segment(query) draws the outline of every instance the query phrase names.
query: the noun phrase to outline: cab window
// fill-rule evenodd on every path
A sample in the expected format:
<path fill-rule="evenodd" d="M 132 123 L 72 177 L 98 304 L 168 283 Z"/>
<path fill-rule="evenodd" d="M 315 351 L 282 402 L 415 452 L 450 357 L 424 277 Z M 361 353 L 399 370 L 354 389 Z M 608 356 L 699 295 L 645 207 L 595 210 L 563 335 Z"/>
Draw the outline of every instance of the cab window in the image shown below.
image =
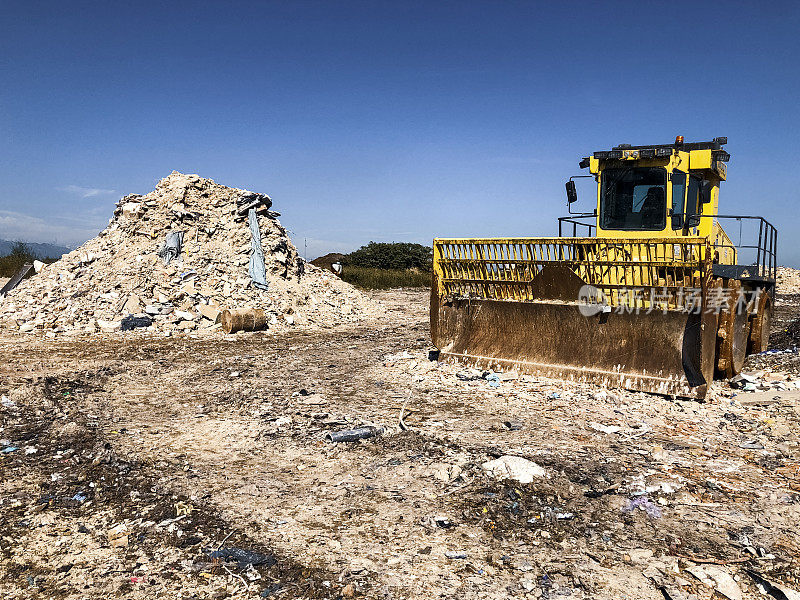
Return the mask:
<path fill-rule="evenodd" d="M 703 179 L 693 175 L 689 177 L 688 191 L 687 194 L 685 212 L 685 223 L 687 227 L 696 227 L 699 223 L 699 217 L 694 216 L 699 213 L 701 198 L 703 191 Z"/>
<path fill-rule="evenodd" d="M 663 230 L 666 224 L 666 196 L 667 174 L 666 169 L 654 167 L 622 167 L 603 170 L 601 177 L 600 212 L 600 225 L 602 229 L 631 230 Z"/>
<path fill-rule="evenodd" d="M 687 174 L 679 171 L 673 171 L 671 176 L 672 190 L 672 213 L 674 217 L 672 221 L 672 230 L 682 229 L 684 222 L 683 214 L 684 210 L 684 203 L 686 192 Z"/>

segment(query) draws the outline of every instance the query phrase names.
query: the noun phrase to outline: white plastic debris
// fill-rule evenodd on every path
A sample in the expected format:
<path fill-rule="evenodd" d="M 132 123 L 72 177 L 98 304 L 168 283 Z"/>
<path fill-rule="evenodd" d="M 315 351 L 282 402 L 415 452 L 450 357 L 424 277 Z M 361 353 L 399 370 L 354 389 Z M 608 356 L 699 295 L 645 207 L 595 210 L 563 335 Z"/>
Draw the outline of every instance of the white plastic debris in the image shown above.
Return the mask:
<path fill-rule="evenodd" d="M 590 422 L 589 427 L 593 430 L 608 434 L 616 433 L 620 431 L 621 427 L 613 425 L 604 425 L 600 423 L 596 422 Z"/>

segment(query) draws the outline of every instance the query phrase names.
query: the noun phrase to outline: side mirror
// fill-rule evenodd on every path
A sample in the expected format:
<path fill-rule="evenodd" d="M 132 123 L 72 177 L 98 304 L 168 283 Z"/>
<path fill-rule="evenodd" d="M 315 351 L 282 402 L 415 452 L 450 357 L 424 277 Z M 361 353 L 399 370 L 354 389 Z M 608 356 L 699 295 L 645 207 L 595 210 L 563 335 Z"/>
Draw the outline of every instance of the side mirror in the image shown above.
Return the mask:
<path fill-rule="evenodd" d="M 568 180 L 565 185 L 568 205 L 577 201 L 577 194 L 575 182 L 572 180 Z"/>
<path fill-rule="evenodd" d="M 682 212 L 677 214 L 671 214 L 671 225 L 673 230 L 682 229 L 683 227 L 683 216 Z"/>
<path fill-rule="evenodd" d="M 699 215 L 692 215 L 688 217 L 687 222 L 687 227 L 691 228 L 699 226 L 700 224 L 701 219 Z"/>

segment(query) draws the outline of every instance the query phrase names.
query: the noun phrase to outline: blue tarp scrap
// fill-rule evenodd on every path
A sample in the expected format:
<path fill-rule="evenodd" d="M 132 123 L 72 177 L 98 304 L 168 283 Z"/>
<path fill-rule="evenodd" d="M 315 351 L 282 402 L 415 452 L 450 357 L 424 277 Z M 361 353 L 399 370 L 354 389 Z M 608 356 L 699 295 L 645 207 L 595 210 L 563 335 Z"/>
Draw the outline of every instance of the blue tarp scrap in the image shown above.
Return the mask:
<path fill-rule="evenodd" d="M 249 274 L 253 283 L 254 287 L 265 290 L 268 290 L 268 283 L 266 279 L 266 274 L 259 226 L 255 208 L 250 208 L 248 212 L 248 219 L 251 232 L 251 244 L 252 248 L 250 257 L 249 268 Z"/>

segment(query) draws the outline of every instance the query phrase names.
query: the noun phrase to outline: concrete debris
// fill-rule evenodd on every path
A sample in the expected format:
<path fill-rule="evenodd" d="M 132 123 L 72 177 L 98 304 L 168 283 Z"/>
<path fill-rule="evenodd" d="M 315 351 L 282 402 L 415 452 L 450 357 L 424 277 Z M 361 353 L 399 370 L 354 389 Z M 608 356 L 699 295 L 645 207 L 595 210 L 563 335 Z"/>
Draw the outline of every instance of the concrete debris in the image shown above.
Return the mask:
<path fill-rule="evenodd" d="M 13 331 L 80 334 L 118 331 L 123 317 L 150 315 L 154 324 L 133 331 L 164 332 L 211 332 L 221 310 L 251 307 L 263 310 L 270 328 L 279 330 L 292 326 L 330 326 L 358 321 L 384 311 L 378 304 L 331 273 L 304 262 L 273 211 L 268 210 L 273 202 L 265 195 L 220 185 L 210 180 L 175 172 L 158 183 L 155 190 L 143 196 L 133 194 L 120 199 L 106 230 L 51 265 L 37 265 L 39 272 L 9 291 L 0 304 L 0 327 Z M 249 272 L 252 254 L 260 249 L 263 256 L 263 285 L 255 286 Z M 255 241 L 242 206 L 256 215 L 254 223 L 260 235 L 260 248 L 254 248 Z"/>
<path fill-rule="evenodd" d="M 488 474 L 497 479 L 512 479 L 524 484 L 533 482 L 535 480 L 547 476 L 546 470 L 534 462 L 518 456 L 506 455 L 494 460 L 483 463 L 482 467 Z"/>
<path fill-rule="evenodd" d="M 742 600 L 743 596 L 741 589 L 728 571 L 723 567 L 711 564 L 704 565 L 695 565 L 689 567 L 685 570 L 709 587 L 730 600 Z"/>
<path fill-rule="evenodd" d="M 776 285 L 778 293 L 782 295 L 795 294 L 800 294 L 800 270 L 782 266 L 777 268 L 776 279 Z"/>
<path fill-rule="evenodd" d="M 448 483 L 457 479 L 462 475 L 462 469 L 459 465 L 452 464 L 436 463 L 431 466 L 430 471 L 433 477 L 443 482 Z"/>

